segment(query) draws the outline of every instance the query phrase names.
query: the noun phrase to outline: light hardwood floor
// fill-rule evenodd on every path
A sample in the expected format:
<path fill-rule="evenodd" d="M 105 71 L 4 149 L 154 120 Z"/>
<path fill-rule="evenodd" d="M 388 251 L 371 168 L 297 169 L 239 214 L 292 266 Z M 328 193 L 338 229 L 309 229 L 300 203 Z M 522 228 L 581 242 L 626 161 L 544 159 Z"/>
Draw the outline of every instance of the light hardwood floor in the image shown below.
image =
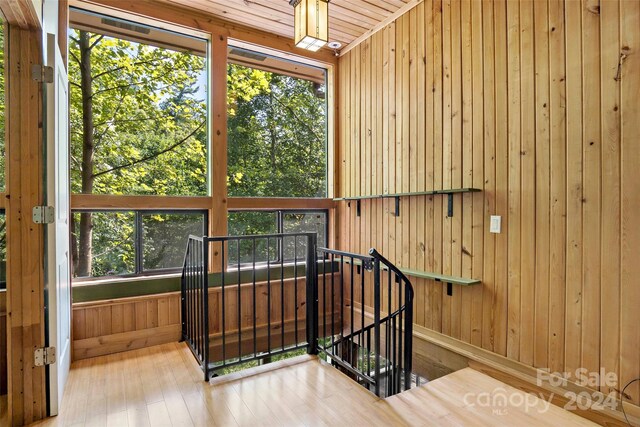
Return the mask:
<path fill-rule="evenodd" d="M 478 404 L 476 398 L 485 392 L 523 397 L 527 394 L 469 368 L 431 382 L 424 386 L 387 399 L 379 399 L 333 368 L 311 356 L 302 356 L 214 379 L 211 384 L 205 383 L 192 355 L 184 344 L 173 343 L 80 361 L 73 364 L 60 415 L 36 424 L 44 426 L 159 426 L 316 425 L 360 426 L 369 425 L 452 425 L 521 426 L 538 425 L 587 426 L 593 423 L 551 405 L 546 411 L 542 401 L 530 396 L 529 401 L 533 406 L 527 411 L 517 404 L 523 399 L 511 397 L 512 404 L 497 415 L 492 408 Z"/>

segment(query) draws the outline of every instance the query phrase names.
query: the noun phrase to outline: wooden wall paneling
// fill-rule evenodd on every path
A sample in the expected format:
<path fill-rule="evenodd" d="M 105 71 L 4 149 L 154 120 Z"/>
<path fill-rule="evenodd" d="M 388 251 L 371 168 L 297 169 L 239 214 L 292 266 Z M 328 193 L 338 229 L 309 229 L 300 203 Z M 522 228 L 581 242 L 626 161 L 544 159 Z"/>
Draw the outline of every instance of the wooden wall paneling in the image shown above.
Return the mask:
<path fill-rule="evenodd" d="M 494 316 L 492 334 L 495 352 L 502 355 L 506 356 L 507 352 L 509 314 L 508 310 L 509 294 L 509 263 L 505 261 L 508 255 L 508 231 L 510 229 L 509 190 L 509 161 L 508 120 L 506 119 L 509 106 L 509 99 L 507 87 L 504 83 L 508 80 L 508 30 L 506 16 L 506 1 L 498 0 L 493 5 L 494 10 L 495 68 L 495 115 L 496 131 L 495 135 L 496 143 L 495 157 L 496 163 L 496 204 L 495 213 L 502 216 L 502 228 L 504 232 L 496 236 L 495 261 L 495 290 L 494 303 L 492 310 Z"/>
<path fill-rule="evenodd" d="M 451 8 L 451 49 L 450 54 L 452 59 L 451 74 L 452 85 L 451 90 L 451 123 L 452 133 L 450 153 L 451 159 L 451 188 L 460 188 L 463 182 L 462 178 L 464 165 L 463 160 L 463 106 L 462 31 L 462 23 L 461 2 L 453 1 Z M 446 243 L 450 248 L 451 258 L 451 275 L 460 276 L 462 269 L 462 224 L 464 213 L 462 209 L 462 197 L 458 195 L 453 201 L 454 211 L 459 214 L 446 218 L 447 223 L 450 224 L 451 234 L 450 242 Z M 450 322 L 452 336 L 459 339 L 461 338 L 462 291 L 454 293 L 450 298 L 451 304 Z M 445 197 L 442 202 L 446 203 Z"/>
<path fill-rule="evenodd" d="M 620 322 L 621 326 L 620 347 L 620 386 L 639 376 L 640 340 L 640 311 L 637 306 L 640 299 L 640 287 L 637 282 L 640 272 L 640 266 L 635 255 L 639 254 L 640 228 L 638 213 L 640 209 L 640 201 L 635 190 L 640 179 L 640 144 L 640 110 L 637 103 L 640 98 L 640 21 L 640 4 L 636 2 L 620 1 L 620 8 L 620 53 L 621 115 L 622 165 L 621 169 L 622 229 L 621 313 Z M 637 405 L 640 399 L 640 386 L 637 382 L 626 390 L 633 402 Z"/>
<path fill-rule="evenodd" d="M 566 98 L 567 190 L 567 206 L 566 301 L 565 362 L 564 368 L 572 373 L 581 366 L 581 343 L 583 263 L 582 257 L 583 251 L 583 229 L 582 225 L 583 215 L 583 183 L 582 129 L 583 107 L 581 6 L 580 2 L 565 2 L 566 46 Z"/>
<path fill-rule="evenodd" d="M 521 157 L 520 124 L 520 49 L 519 2 L 506 2 L 507 20 L 507 87 L 509 112 L 508 117 L 508 131 L 507 135 L 509 148 L 508 201 L 509 216 L 508 243 L 508 311 L 507 357 L 519 359 L 520 353 L 520 290 L 521 286 L 520 259 L 520 195 L 521 183 L 520 169 Z"/>
<path fill-rule="evenodd" d="M 484 97 L 483 36 L 483 2 L 471 1 L 471 12 L 472 30 L 471 34 L 472 48 L 472 68 L 473 120 L 472 131 L 473 135 L 472 146 L 473 151 L 472 176 L 471 182 L 473 188 L 484 188 L 485 184 L 484 155 L 484 125 L 485 121 L 484 110 Z M 484 211 L 485 195 L 480 192 L 466 194 L 471 200 L 473 208 L 471 229 L 472 233 L 472 247 L 469 251 L 472 265 L 469 277 L 484 277 L 483 270 L 483 260 L 482 256 L 484 244 L 485 216 Z M 472 305 L 471 314 L 471 343 L 478 346 L 482 346 L 483 310 L 483 297 L 485 283 L 480 286 L 474 286 L 470 289 Z"/>
<path fill-rule="evenodd" d="M 520 333 L 520 360 L 529 365 L 533 365 L 534 314 L 535 292 L 535 236 L 536 232 L 535 225 L 535 161 L 536 157 L 535 138 L 536 125 L 535 120 L 534 30 L 533 13 L 533 1 L 527 0 L 520 3 L 520 31 L 521 89 L 520 93 L 521 107 L 520 111 L 521 117 L 521 150 L 520 154 L 521 170 L 520 186 L 524 190 L 520 191 L 521 207 L 520 243 L 521 262 L 520 269 L 521 284 Z"/>
<path fill-rule="evenodd" d="M 360 45 L 354 51 L 352 56 L 353 64 L 352 62 L 353 71 L 352 80 L 354 84 L 355 92 L 352 97 L 352 101 L 355 114 L 352 120 L 352 131 L 354 134 L 352 141 L 355 151 L 353 159 L 353 182 L 352 195 L 363 194 L 361 186 L 360 173 L 363 163 L 361 153 L 361 144 L 363 128 L 361 124 L 361 84 L 362 80 L 361 67 L 361 52 L 364 47 Z"/>
<path fill-rule="evenodd" d="M 601 244 L 600 214 L 601 194 L 601 133 L 600 48 L 600 1 L 584 0 L 582 4 L 582 48 L 583 64 L 582 68 L 583 94 L 583 134 L 582 145 L 584 166 L 583 167 L 583 290 L 582 321 L 581 325 L 582 337 L 582 356 L 580 366 L 585 368 L 590 372 L 597 372 L 600 366 L 600 332 L 601 318 L 600 314 L 601 280 L 600 248 Z"/>
<path fill-rule="evenodd" d="M 476 288 L 455 288 L 453 297 L 446 296 L 441 283 L 413 279 L 416 290 L 416 323 L 536 368 L 570 372 L 582 366 L 591 371 L 603 366 L 629 380 L 640 372 L 636 331 L 624 325 L 638 323 L 631 307 L 640 298 L 628 282 L 635 275 L 631 262 L 635 239 L 630 227 L 636 222 L 635 203 L 624 191 L 631 186 L 635 152 L 637 112 L 631 101 L 637 92 L 638 64 L 631 60 L 638 37 L 636 6 L 612 0 L 598 10 L 589 0 L 579 2 L 562 0 L 510 2 L 499 0 L 453 2 L 430 0 L 399 17 L 365 44 L 370 53 L 370 70 L 361 44 L 339 59 L 342 65 L 355 60 L 348 78 L 355 83 L 348 93 L 356 96 L 348 143 L 354 147 L 346 162 L 367 163 L 367 150 L 371 150 L 370 186 L 361 174 L 347 175 L 345 185 L 357 196 L 378 189 L 378 174 L 382 173 L 382 192 L 400 192 L 417 188 L 453 188 L 466 185 L 484 189 L 479 194 L 454 196 L 454 217 L 447 217 L 447 199 L 435 196 L 402 198 L 400 217 L 393 216 L 394 199 L 362 201 L 362 217 L 355 216 L 355 202 L 339 220 L 346 221 L 353 240 L 345 247 L 358 253 L 379 244 L 390 259 L 403 267 L 478 278 L 484 283 Z M 502 216 L 502 233 L 489 234 L 488 223 L 490 214 Z M 382 132 L 372 127 L 370 141 L 368 131 L 382 115 Z M 378 78 L 385 96 L 378 96 Z M 634 389 L 636 404 L 640 388 Z"/>
<path fill-rule="evenodd" d="M 442 48 L 443 110 L 441 119 L 443 123 L 442 150 L 443 161 L 442 170 L 442 188 L 452 188 L 452 101 L 452 63 L 453 57 L 451 53 L 452 36 L 451 21 L 451 0 L 442 0 Z M 435 202 L 441 204 L 441 211 L 437 219 L 442 227 L 442 231 L 440 243 L 442 247 L 442 273 L 446 275 L 452 275 L 452 263 L 451 244 L 452 236 L 451 221 L 446 217 L 447 207 L 447 201 L 443 199 Z M 442 302 L 442 321 L 441 329 L 444 334 L 451 334 L 451 299 L 443 293 Z"/>
<path fill-rule="evenodd" d="M 419 23 L 424 29 L 424 35 L 419 41 L 418 66 L 419 92 L 425 99 L 423 111 L 417 115 L 422 122 L 419 126 L 420 137 L 425 145 L 419 160 L 424 166 L 424 182 L 421 183 L 423 188 L 433 188 L 434 166 L 433 114 L 434 104 L 434 68 L 433 63 L 428 62 L 426 58 L 433 58 L 434 21 L 432 4 L 428 3 L 420 8 Z M 422 197 L 420 208 L 422 213 L 418 220 L 422 241 L 420 248 L 422 252 L 422 256 L 418 265 L 420 269 L 433 271 L 433 203 L 428 196 Z M 420 285 L 424 294 L 424 305 L 418 309 L 424 312 L 422 324 L 428 327 L 432 326 L 430 309 L 433 289 L 429 281 L 423 280 Z"/>
<path fill-rule="evenodd" d="M 361 70 L 362 93 L 361 100 L 361 124 L 362 128 L 361 137 L 361 161 L 364 162 L 360 177 L 361 181 L 361 194 L 372 195 L 372 183 L 374 179 L 372 167 L 372 158 L 373 152 L 371 115 L 372 109 L 371 86 L 371 77 L 373 65 L 371 59 L 371 46 L 374 40 L 368 40 L 363 43 Z"/>
<path fill-rule="evenodd" d="M 534 311 L 535 315 L 534 334 L 536 338 L 533 342 L 533 366 L 548 366 L 549 340 L 549 294 L 550 280 L 549 276 L 550 230 L 550 169 L 549 88 L 549 39 L 548 4 L 544 2 L 534 2 L 535 89 L 535 227 L 536 231 L 535 246 L 535 300 Z"/>
<path fill-rule="evenodd" d="M 418 140 L 418 103 L 424 103 L 424 96 L 420 96 L 418 89 L 418 76 L 417 72 L 418 64 L 418 37 L 424 38 L 424 24 L 419 28 L 417 15 L 419 10 L 417 7 L 408 12 L 409 22 L 409 41 L 408 51 L 404 54 L 408 57 L 409 73 L 409 97 L 408 110 L 406 115 L 408 120 L 408 132 L 407 136 L 408 144 L 408 161 L 405 167 L 408 168 L 409 176 L 408 191 L 413 192 L 418 191 L 419 187 L 419 182 L 424 179 L 424 167 L 418 168 L 418 158 L 421 150 L 417 147 L 423 142 Z M 416 197 L 409 200 L 409 204 L 416 201 Z M 415 219 L 412 219 L 412 226 L 415 227 Z M 413 206 L 411 210 L 413 213 Z"/>
<path fill-rule="evenodd" d="M 410 29 L 409 52 L 409 93 L 411 94 L 409 102 L 409 130 L 410 180 L 409 187 L 410 191 L 416 191 L 419 187 L 419 181 L 424 179 L 424 168 L 422 167 L 418 170 L 418 161 L 421 151 L 420 146 L 424 146 L 424 140 L 419 140 L 419 135 L 417 118 L 423 108 L 424 102 L 424 95 L 420 96 L 418 80 L 418 39 L 424 39 L 424 24 L 418 26 L 418 21 L 419 6 L 408 12 Z M 408 265 L 417 265 L 420 258 L 420 245 L 423 239 L 418 224 L 418 205 L 423 197 L 410 197 L 408 202 L 409 211 L 403 212 L 408 218 L 409 234 L 415 238 L 408 242 Z M 424 306 L 424 296 L 421 286 L 414 286 L 416 302 Z M 424 80 L 424 72 L 419 76 Z M 416 316 L 416 320 L 419 324 L 419 316 Z"/>
<path fill-rule="evenodd" d="M 550 86 L 549 99 L 550 131 L 550 170 L 551 192 L 550 221 L 549 322 L 549 368 L 555 372 L 561 371 L 564 365 L 565 317 L 565 300 L 566 230 L 566 122 L 565 118 L 566 98 L 564 1 L 560 0 L 549 1 L 548 19 L 549 35 L 549 72 Z"/>
<path fill-rule="evenodd" d="M 485 219 L 496 212 L 496 134 L 495 95 L 495 38 L 493 2 L 485 0 L 482 3 L 482 37 L 483 95 L 483 104 L 484 170 L 484 199 L 483 214 Z M 493 352 L 496 348 L 494 336 L 496 316 L 495 308 L 497 292 L 495 277 L 495 255 L 496 239 L 495 234 L 489 233 L 486 223 L 481 229 L 484 233 L 482 253 L 483 269 L 482 327 L 481 332 L 482 347 Z M 481 258 L 477 252 L 476 257 Z"/>
<path fill-rule="evenodd" d="M 461 183 L 460 187 L 471 187 L 473 176 L 473 124 L 474 120 L 473 101 L 472 62 L 472 41 L 471 0 L 462 0 L 460 4 L 460 19 L 461 53 L 460 57 L 462 89 L 461 97 L 462 101 L 460 114 L 461 118 Z M 461 195 L 461 209 L 455 217 L 461 219 L 460 250 L 460 259 L 461 263 L 459 272 L 456 276 L 471 277 L 473 243 L 471 226 L 473 210 L 471 193 Z M 469 343 L 471 336 L 471 310 L 472 304 L 471 295 L 472 289 L 461 289 L 455 293 L 456 302 L 462 306 L 469 307 L 469 310 L 460 310 L 452 314 L 459 319 L 460 339 Z"/>
<path fill-rule="evenodd" d="M 432 89 L 434 102 L 433 107 L 433 126 L 432 130 L 433 162 L 433 189 L 444 188 L 443 181 L 443 149 L 445 142 L 443 136 L 444 105 L 447 105 L 447 101 L 443 99 L 443 81 L 446 81 L 444 68 L 443 53 L 443 0 L 434 0 L 432 4 L 433 18 L 433 39 L 431 45 L 433 49 L 433 60 L 431 65 L 433 69 L 433 85 Z M 432 267 L 434 272 L 443 273 L 443 224 L 442 220 L 443 210 L 443 201 L 430 195 L 426 200 L 433 208 L 432 224 L 433 228 L 432 248 Z M 429 307 L 432 328 L 437 331 L 442 331 L 443 290 L 441 284 L 428 280 L 427 285 L 431 290 L 432 296 Z M 429 57 L 426 61 L 429 65 Z"/>
<path fill-rule="evenodd" d="M 610 316 L 606 313 L 619 313 L 621 305 L 620 296 L 620 220 L 621 214 L 620 199 L 620 156 L 621 152 L 620 141 L 621 122 L 620 107 L 620 81 L 617 77 L 620 51 L 620 23 L 618 19 L 620 11 L 620 1 L 602 2 L 600 10 L 601 21 L 600 26 L 600 47 L 601 57 L 600 68 L 601 118 L 601 162 L 603 173 L 601 179 L 601 189 L 602 193 L 600 222 L 601 236 L 600 259 L 610 256 L 613 262 L 603 262 L 601 266 L 601 299 L 600 303 L 601 323 L 601 366 L 620 377 L 618 354 L 620 347 L 620 316 Z M 601 384 L 601 392 L 610 393 L 615 387 L 609 384 Z"/>
<path fill-rule="evenodd" d="M 6 122 L 7 134 L 7 244 L 7 302 L 8 320 L 7 333 L 9 408 L 9 420 L 12 425 L 20 425 L 41 419 L 46 415 L 44 368 L 33 366 L 33 350 L 44 345 L 43 259 L 44 251 L 42 227 L 32 223 L 30 216 L 31 209 L 42 202 L 42 142 L 41 125 L 42 97 L 40 85 L 31 79 L 31 65 L 41 63 L 40 32 L 20 29 L 10 25 L 8 41 L 9 57 L 8 68 L 9 72 L 6 89 L 9 108 Z"/>

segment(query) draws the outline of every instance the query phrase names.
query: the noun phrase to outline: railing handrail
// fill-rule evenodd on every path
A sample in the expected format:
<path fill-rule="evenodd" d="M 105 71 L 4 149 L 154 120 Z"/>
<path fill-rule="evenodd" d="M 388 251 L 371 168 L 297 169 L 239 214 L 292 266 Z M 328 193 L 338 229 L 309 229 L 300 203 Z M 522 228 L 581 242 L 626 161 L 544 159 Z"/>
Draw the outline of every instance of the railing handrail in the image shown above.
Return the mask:
<path fill-rule="evenodd" d="M 305 237 L 317 236 L 317 232 L 297 232 L 293 233 L 278 233 L 266 234 L 248 235 L 226 236 L 213 236 L 209 237 L 205 236 L 202 238 L 209 242 L 216 242 L 234 240 L 245 240 L 260 239 L 275 238 L 296 237 L 300 237 L 307 236 Z"/>
<path fill-rule="evenodd" d="M 405 284 L 405 289 L 409 291 L 410 295 L 409 300 L 413 301 L 414 296 L 414 292 L 413 287 L 410 281 L 406 275 L 398 268 L 392 263 L 382 255 L 374 248 L 370 248 L 369 254 L 373 257 L 378 259 L 389 268 L 389 270 L 393 272 L 403 280 Z M 407 302 L 407 298 L 405 298 L 405 303 Z"/>

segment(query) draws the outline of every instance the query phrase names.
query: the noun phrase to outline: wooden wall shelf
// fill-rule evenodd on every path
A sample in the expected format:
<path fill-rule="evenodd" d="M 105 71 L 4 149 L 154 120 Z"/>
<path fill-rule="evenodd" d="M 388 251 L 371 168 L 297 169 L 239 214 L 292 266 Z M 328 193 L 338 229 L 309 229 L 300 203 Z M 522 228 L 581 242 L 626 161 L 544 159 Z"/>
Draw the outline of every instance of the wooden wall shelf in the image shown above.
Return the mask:
<path fill-rule="evenodd" d="M 435 273 L 397 267 L 404 274 L 408 276 L 422 278 L 444 283 L 447 283 L 447 295 L 451 296 L 453 291 L 453 284 L 464 286 L 469 286 L 481 284 L 481 280 L 451 276 Z M 357 266 L 361 266 L 361 261 L 354 258 L 353 264 Z M 344 263 L 349 264 L 351 263 L 351 259 L 344 259 Z M 333 262 L 339 262 L 341 258 L 336 258 Z M 388 271 L 386 267 L 382 266 L 383 270 Z"/>
<path fill-rule="evenodd" d="M 476 192 L 482 191 L 481 189 L 473 188 L 460 188 L 458 189 L 452 189 L 436 190 L 417 192 L 396 193 L 364 196 L 353 196 L 341 198 L 335 198 L 334 201 L 357 201 L 357 216 L 360 216 L 360 201 L 367 199 L 374 199 L 395 198 L 395 209 L 394 216 L 400 216 L 400 206 L 399 199 L 402 197 L 421 196 L 430 195 L 448 195 L 448 217 L 453 217 L 453 194 L 461 193 Z"/>

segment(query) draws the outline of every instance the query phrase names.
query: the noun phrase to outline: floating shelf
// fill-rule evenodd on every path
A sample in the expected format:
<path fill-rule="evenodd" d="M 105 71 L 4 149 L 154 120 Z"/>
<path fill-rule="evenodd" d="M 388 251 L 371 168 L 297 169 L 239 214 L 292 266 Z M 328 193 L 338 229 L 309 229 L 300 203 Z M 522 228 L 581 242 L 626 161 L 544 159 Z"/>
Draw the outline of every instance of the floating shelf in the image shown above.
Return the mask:
<path fill-rule="evenodd" d="M 448 217 L 453 217 L 453 194 L 461 193 L 478 192 L 482 191 L 481 189 L 473 188 L 460 188 L 458 189 L 453 189 L 437 190 L 418 192 L 397 193 L 365 196 L 358 196 L 339 198 L 335 198 L 334 201 L 357 201 L 357 216 L 360 216 L 360 200 L 373 199 L 395 198 L 395 209 L 394 216 L 400 216 L 400 203 L 399 199 L 402 197 L 418 196 L 433 195 L 448 195 Z"/>
<path fill-rule="evenodd" d="M 481 280 L 475 279 L 464 278 L 423 271 L 402 268 L 398 268 L 402 273 L 408 276 L 433 280 L 447 284 L 447 295 L 451 296 L 453 291 L 452 285 L 454 284 L 464 286 L 469 286 L 481 284 Z M 357 266 L 361 266 L 361 261 L 356 259 L 355 258 L 353 264 Z M 344 263 L 349 264 L 351 263 L 351 259 L 344 259 Z M 339 262 L 340 258 L 336 258 L 333 262 Z M 383 266 L 383 270 L 387 270 L 389 269 Z"/>

